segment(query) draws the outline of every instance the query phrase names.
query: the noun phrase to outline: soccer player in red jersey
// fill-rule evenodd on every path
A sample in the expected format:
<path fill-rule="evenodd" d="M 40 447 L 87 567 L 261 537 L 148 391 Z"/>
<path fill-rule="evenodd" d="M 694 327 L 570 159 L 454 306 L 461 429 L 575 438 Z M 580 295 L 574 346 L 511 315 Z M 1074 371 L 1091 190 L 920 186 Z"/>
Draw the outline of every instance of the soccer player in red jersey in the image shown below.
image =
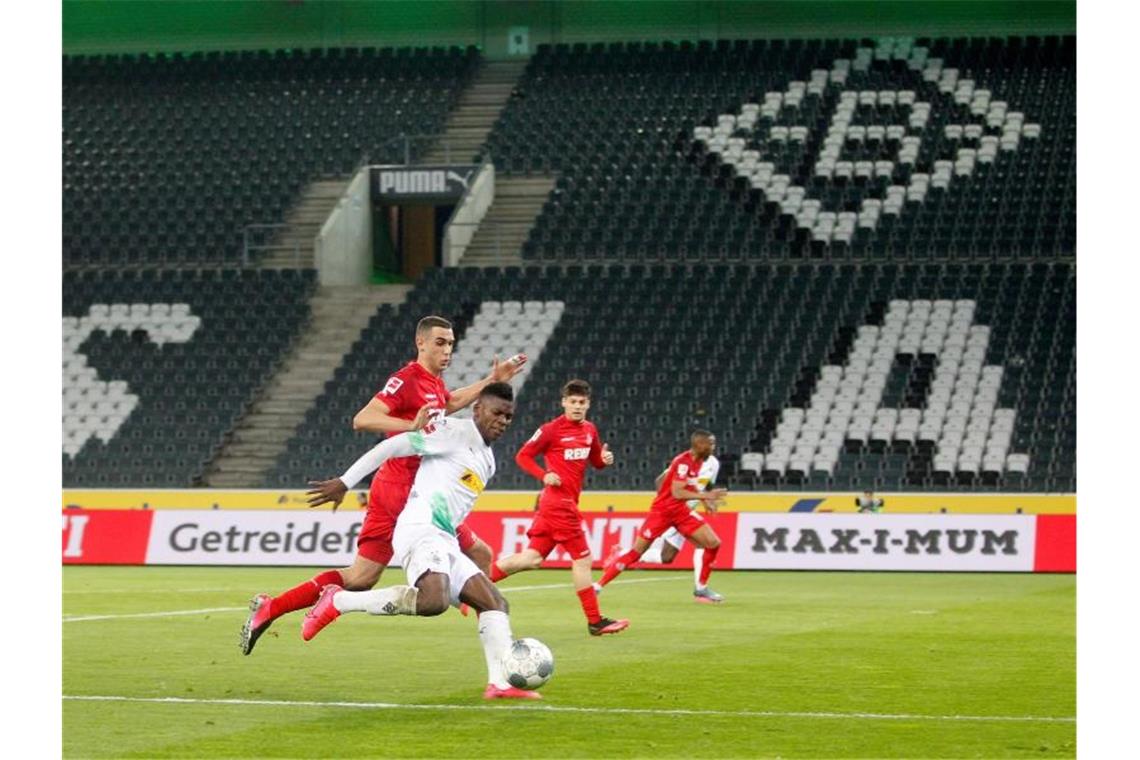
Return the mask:
<path fill-rule="evenodd" d="M 560 544 L 572 557 L 571 571 L 575 589 L 588 622 L 588 632 L 595 636 L 616 633 L 628 627 L 629 620 L 615 620 L 601 616 L 592 579 L 592 558 L 583 529 L 578 503 L 588 462 L 598 469 L 613 464 L 613 453 L 602 443 L 596 427 L 585 419 L 590 406 L 591 387 L 585 380 L 570 380 L 562 389 L 562 415 L 542 425 L 515 455 L 520 468 L 543 483 L 538 504 L 538 512 L 527 534 L 530 539 L 528 549 L 492 563 L 490 577 L 494 582 L 516 573 L 539 568 L 543 559 Z M 540 455 L 544 457 L 546 469 L 539 465 L 535 458 Z"/>
<path fill-rule="evenodd" d="M 696 500 L 715 509 L 726 493 L 724 489 L 701 491 L 698 480 L 702 465 L 712 452 L 715 439 L 709 431 L 697 430 L 691 435 L 691 448 L 673 459 L 662 480 L 648 516 L 641 528 L 631 550 L 609 561 L 594 591 L 598 591 L 623 571 L 637 562 L 653 541 L 671 527 L 675 527 L 679 532 L 703 550 L 698 583 L 693 598 L 703 603 L 720 603 L 724 598 L 706 586 L 720 546 L 720 539 L 698 512 L 689 508 L 686 502 Z"/>
<path fill-rule="evenodd" d="M 433 420 L 462 409 L 474 402 L 485 387 L 494 382 L 507 382 L 522 369 L 527 357 L 520 354 L 502 363 L 495 359 L 491 373 L 479 382 L 453 392 L 448 391 L 440 375 L 449 366 L 455 339 L 450 321 L 437 316 L 427 316 L 419 321 L 415 335 L 417 357 L 392 375 L 384 386 L 353 419 L 354 430 L 392 436 L 404 432 L 421 430 Z M 256 642 L 274 620 L 283 615 L 315 604 L 324 585 L 334 584 L 350 590 L 368 590 L 376 584 L 393 555 L 392 536 L 397 517 L 407 501 L 420 461 L 417 456 L 390 460 L 374 476 L 369 494 L 368 507 L 357 542 L 357 554 L 352 566 L 338 570 L 328 570 L 275 597 L 260 593 L 250 602 L 250 613 L 242 629 L 240 641 L 242 652 L 248 656 Z M 486 572 L 492 556 L 490 548 L 462 524 L 457 536 L 462 551 Z"/>

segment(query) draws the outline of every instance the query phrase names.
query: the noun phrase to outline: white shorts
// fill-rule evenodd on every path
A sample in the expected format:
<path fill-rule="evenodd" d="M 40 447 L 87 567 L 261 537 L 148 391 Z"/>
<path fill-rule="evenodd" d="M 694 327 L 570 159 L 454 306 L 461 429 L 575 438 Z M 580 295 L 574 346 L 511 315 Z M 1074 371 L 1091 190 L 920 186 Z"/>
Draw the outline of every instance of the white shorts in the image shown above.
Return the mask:
<path fill-rule="evenodd" d="M 670 527 L 662 536 L 662 541 L 671 545 L 678 550 L 682 548 L 686 539 L 677 529 Z"/>
<path fill-rule="evenodd" d="M 460 550 L 456 537 L 430 525 L 413 524 L 401 526 L 397 524 L 393 537 L 394 556 L 403 565 L 408 584 L 413 586 L 425 572 L 445 573 L 449 579 L 451 605 L 459 605 L 459 595 L 468 580 L 482 571 Z"/>

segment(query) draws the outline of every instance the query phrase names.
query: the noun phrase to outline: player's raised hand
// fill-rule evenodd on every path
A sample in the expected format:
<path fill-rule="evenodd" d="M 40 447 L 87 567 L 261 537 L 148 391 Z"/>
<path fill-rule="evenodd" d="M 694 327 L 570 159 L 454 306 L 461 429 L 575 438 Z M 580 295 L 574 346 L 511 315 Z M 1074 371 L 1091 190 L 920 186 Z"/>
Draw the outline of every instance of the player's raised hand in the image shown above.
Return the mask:
<path fill-rule="evenodd" d="M 527 356 L 521 353 L 513 356 L 500 363 L 497 354 L 493 359 L 491 378 L 492 382 L 507 382 L 521 371 L 527 360 Z"/>
<path fill-rule="evenodd" d="M 608 443 L 602 445 L 602 452 L 601 456 L 603 463 L 607 466 L 613 465 L 614 459 L 614 454 L 610 449 Z"/>
<path fill-rule="evenodd" d="M 335 512 L 348 490 L 343 481 L 338 478 L 321 481 L 309 481 L 311 488 L 307 491 L 309 507 L 313 508 L 328 503 L 333 504 L 332 511 Z"/>
<path fill-rule="evenodd" d="M 426 404 L 419 409 L 409 428 L 409 432 L 422 430 L 427 425 L 430 418 L 430 413 L 432 408 L 430 404 Z"/>
<path fill-rule="evenodd" d="M 561 486 L 561 479 L 555 472 L 547 472 L 543 478 L 543 484 L 551 486 Z"/>

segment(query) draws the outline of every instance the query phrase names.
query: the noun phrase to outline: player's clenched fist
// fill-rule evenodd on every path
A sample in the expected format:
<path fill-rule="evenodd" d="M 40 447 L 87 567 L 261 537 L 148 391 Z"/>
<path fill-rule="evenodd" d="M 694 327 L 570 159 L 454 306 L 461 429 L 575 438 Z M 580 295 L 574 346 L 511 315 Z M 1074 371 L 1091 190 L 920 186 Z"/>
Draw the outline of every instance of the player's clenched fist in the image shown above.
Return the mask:
<path fill-rule="evenodd" d="M 614 461 L 614 455 L 610 449 L 608 444 L 603 444 L 602 449 L 602 460 L 605 465 L 608 466 L 612 465 Z"/>
<path fill-rule="evenodd" d="M 547 472 L 543 478 L 543 484 L 550 486 L 561 486 L 562 482 L 560 477 L 555 472 Z"/>

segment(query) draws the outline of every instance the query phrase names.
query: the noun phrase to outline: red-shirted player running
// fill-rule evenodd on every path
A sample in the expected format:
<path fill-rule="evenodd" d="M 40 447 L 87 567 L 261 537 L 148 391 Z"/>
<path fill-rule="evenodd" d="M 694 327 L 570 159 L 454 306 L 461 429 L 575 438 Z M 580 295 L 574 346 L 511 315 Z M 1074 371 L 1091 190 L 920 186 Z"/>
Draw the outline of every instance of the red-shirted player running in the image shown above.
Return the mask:
<path fill-rule="evenodd" d="M 415 335 L 417 357 L 392 375 L 384 386 L 353 419 L 354 430 L 390 436 L 424 428 L 431 420 L 462 409 L 474 402 L 484 387 L 493 382 L 506 382 L 521 370 L 527 357 L 519 355 L 502 363 L 495 360 L 490 374 L 481 381 L 453 392 L 448 391 L 440 375 L 449 365 L 455 340 L 450 322 L 438 316 L 429 316 L 419 320 Z M 241 632 L 241 650 L 248 656 L 258 639 L 275 619 L 285 614 L 315 604 L 324 585 L 335 584 L 349 590 L 368 590 L 376 584 L 393 555 L 391 539 L 397 517 L 403 509 L 420 463 L 419 456 L 388 460 L 374 477 L 370 489 L 368 506 L 357 542 L 357 555 L 351 567 L 326 571 L 275 597 L 259 593 L 250 603 L 250 614 Z M 462 550 L 486 573 L 492 556 L 490 548 L 462 524 L 456 533 Z"/>
<path fill-rule="evenodd" d="M 559 544 L 571 555 L 573 582 L 592 635 L 612 634 L 628 628 L 629 620 L 615 620 L 601 616 L 592 582 L 592 558 L 583 529 L 578 503 L 588 462 L 598 469 L 613 464 L 613 454 L 601 441 L 596 427 L 585 419 L 590 405 L 591 387 L 585 380 L 571 380 L 562 387 L 562 405 L 564 414 L 542 425 L 516 455 L 516 464 L 544 484 L 538 503 L 538 512 L 527 534 L 531 539 L 528 549 L 492 563 L 490 577 L 495 582 L 515 573 L 539 568 L 543 559 Z M 545 471 L 534 458 L 541 455 L 545 458 Z"/>
<path fill-rule="evenodd" d="M 720 539 L 697 511 L 688 509 L 687 501 L 698 500 L 714 508 L 727 492 L 723 488 L 705 492 L 699 490 L 698 478 L 701 466 L 713 449 L 713 436 L 709 431 L 697 430 L 691 435 L 691 449 L 674 457 L 661 483 L 648 516 L 641 528 L 631 550 L 608 562 L 595 591 L 599 591 L 619 574 L 633 565 L 656 538 L 672 526 L 697 546 L 705 550 L 702 558 L 698 585 L 693 595 L 696 601 L 706 603 L 720 603 L 724 598 L 706 586 L 720 545 Z"/>

